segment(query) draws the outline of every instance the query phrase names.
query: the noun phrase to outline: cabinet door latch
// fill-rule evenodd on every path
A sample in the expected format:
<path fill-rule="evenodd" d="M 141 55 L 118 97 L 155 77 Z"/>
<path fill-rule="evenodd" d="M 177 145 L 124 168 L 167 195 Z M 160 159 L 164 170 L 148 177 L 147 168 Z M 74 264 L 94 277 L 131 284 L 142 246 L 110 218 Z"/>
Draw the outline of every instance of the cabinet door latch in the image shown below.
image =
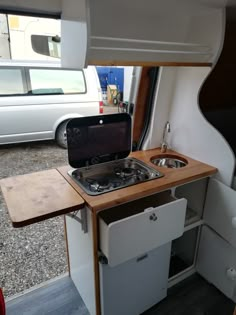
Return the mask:
<path fill-rule="evenodd" d="M 157 217 L 155 213 L 154 213 L 150 215 L 149 218 L 151 221 L 156 221 L 157 219 Z"/>

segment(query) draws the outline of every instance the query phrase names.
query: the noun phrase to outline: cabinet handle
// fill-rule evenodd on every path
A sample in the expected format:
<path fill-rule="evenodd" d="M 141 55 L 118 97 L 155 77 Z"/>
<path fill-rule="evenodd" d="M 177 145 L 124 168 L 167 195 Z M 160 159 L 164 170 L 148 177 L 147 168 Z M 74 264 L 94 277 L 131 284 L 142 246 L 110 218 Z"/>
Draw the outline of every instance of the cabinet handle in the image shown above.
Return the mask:
<path fill-rule="evenodd" d="M 150 215 L 149 219 L 152 221 L 156 221 L 157 219 L 157 217 L 155 213 L 154 213 Z"/>

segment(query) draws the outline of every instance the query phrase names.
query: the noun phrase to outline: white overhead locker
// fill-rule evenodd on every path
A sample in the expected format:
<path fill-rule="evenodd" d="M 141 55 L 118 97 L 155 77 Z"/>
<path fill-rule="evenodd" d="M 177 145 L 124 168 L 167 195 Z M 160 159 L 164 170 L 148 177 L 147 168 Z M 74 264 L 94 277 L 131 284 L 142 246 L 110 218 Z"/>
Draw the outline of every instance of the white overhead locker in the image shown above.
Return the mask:
<path fill-rule="evenodd" d="M 112 0 L 103 0 L 101 1 L 91 0 L 89 4 L 90 12 L 90 47 L 88 53 L 88 61 L 95 61 L 115 63 L 120 61 L 139 63 L 184 62 L 189 63 L 194 62 L 198 63 L 213 62 L 219 49 L 223 36 L 222 32 L 224 23 L 224 11 L 220 8 L 214 8 L 200 4 L 199 1 L 177 1 L 169 0 L 165 1 L 157 0 L 153 0 L 146 2 L 141 0 L 135 1 L 130 1 L 122 0 L 118 1 Z"/>
<path fill-rule="evenodd" d="M 0 9 L 11 10 L 15 12 L 24 12 L 36 14 L 61 15 L 62 27 L 61 47 L 62 51 L 62 66 L 72 68 L 81 68 L 88 64 L 130 64 L 135 65 L 165 63 L 211 63 L 215 61 L 221 46 L 224 30 L 224 11 L 223 6 L 216 7 L 194 0 L 183 0 L 179 1 L 167 0 L 153 0 L 146 2 L 139 0 L 133 1 L 97 0 L 58 0 L 48 1 L 44 0 L 39 2 L 31 1 L 18 2 L 14 1 L 0 0 Z"/>

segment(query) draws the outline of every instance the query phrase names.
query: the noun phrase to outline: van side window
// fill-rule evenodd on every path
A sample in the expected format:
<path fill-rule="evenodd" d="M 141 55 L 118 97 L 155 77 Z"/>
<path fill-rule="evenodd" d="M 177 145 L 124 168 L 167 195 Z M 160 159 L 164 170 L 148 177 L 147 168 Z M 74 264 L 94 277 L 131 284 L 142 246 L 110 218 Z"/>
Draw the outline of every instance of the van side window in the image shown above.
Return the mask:
<path fill-rule="evenodd" d="M 26 94 L 26 92 L 24 88 L 22 73 L 21 69 L 15 68 L 1 68 L 0 71 L 0 96 L 1 96 L 22 95 Z"/>
<path fill-rule="evenodd" d="M 73 70 L 51 69 L 30 69 L 29 71 L 31 86 L 31 94 L 35 95 L 56 94 L 71 94 L 86 93 L 86 88 L 83 71 L 77 70 Z"/>

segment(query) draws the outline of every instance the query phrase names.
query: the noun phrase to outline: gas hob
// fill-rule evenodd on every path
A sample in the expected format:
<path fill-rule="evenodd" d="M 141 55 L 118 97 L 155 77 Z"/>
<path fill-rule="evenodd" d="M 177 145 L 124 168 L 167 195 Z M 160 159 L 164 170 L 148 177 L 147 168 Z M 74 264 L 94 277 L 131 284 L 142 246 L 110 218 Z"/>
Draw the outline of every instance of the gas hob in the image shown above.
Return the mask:
<path fill-rule="evenodd" d="M 136 159 L 132 158 L 126 158 L 124 159 L 109 162 L 71 170 L 68 173 L 77 184 L 89 195 L 97 195 L 102 194 L 133 185 L 147 181 L 159 178 L 164 175 L 140 161 Z"/>

